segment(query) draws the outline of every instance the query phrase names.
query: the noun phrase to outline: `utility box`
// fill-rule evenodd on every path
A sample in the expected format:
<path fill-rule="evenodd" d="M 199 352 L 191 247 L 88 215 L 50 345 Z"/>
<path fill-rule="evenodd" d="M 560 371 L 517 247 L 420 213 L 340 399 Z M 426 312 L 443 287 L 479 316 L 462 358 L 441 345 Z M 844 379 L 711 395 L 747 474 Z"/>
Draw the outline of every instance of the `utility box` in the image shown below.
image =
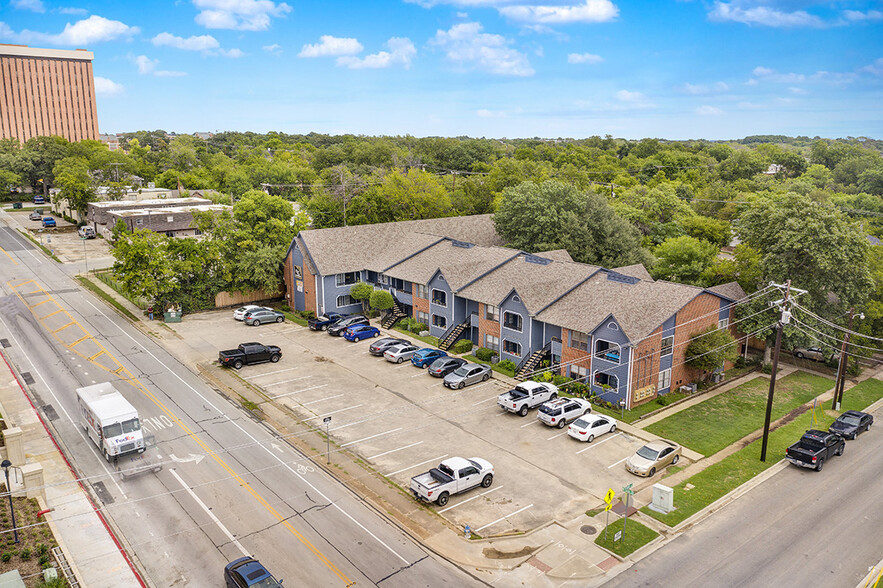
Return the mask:
<path fill-rule="evenodd" d="M 22 209 L 23 207 L 21 202 L 13 202 L 12 204 L 12 208 L 15 209 Z"/>
<path fill-rule="evenodd" d="M 169 323 L 178 323 L 182 322 L 182 311 L 171 310 L 173 311 L 168 311 L 164 312 L 164 322 Z"/>
<path fill-rule="evenodd" d="M 656 482 L 653 486 L 652 501 L 648 508 L 663 514 L 667 514 L 674 510 L 673 501 L 673 489 Z"/>

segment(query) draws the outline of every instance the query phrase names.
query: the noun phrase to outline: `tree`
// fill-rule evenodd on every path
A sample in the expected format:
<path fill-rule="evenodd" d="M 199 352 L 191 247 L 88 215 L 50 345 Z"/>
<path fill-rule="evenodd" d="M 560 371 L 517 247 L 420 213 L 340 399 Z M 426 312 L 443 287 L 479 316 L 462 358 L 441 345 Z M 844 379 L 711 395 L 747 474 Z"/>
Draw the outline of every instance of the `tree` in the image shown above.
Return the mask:
<path fill-rule="evenodd" d="M 554 180 L 547 180 L 540 184 L 525 182 L 514 188 L 504 188 L 501 204 L 493 218 L 497 231 L 510 246 L 532 252 L 539 252 L 565 248 L 575 261 L 612 267 L 649 262 L 653 259 L 641 246 L 641 236 L 637 229 L 614 212 L 604 197 L 589 191 L 582 191 Z"/>
<path fill-rule="evenodd" d="M 699 333 L 691 335 L 691 340 L 685 351 L 685 364 L 703 372 L 703 380 L 707 377 L 708 373 L 722 367 L 725 361 L 734 361 L 738 356 L 738 351 L 735 344 L 735 340 L 728 330 L 719 328 L 715 326 L 711 326 L 705 330 Z"/>
<path fill-rule="evenodd" d="M 730 242 L 732 236 L 729 222 L 700 215 L 693 215 L 679 218 L 679 223 L 687 235 L 707 242 L 713 244 L 719 248 L 727 246 Z"/>
<path fill-rule="evenodd" d="M 55 185 L 53 170 L 57 161 L 68 156 L 68 140 L 58 136 L 37 136 L 29 139 L 25 142 L 20 153 L 20 159 L 22 168 L 20 173 L 28 184 L 35 188 L 42 183 L 44 196 L 48 196 L 48 188 Z"/>
<path fill-rule="evenodd" d="M 718 252 L 718 248 L 714 245 L 689 236 L 682 236 L 666 240 L 653 251 L 658 261 L 651 271 L 653 278 L 691 284 L 698 284 L 700 275 L 711 266 Z"/>
<path fill-rule="evenodd" d="M 752 293 L 759 289 L 761 277 L 760 263 L 761 259 L 759 252 L 744 244 L 740 244 L 735 247 L 732 258 L 716 258 L 711 266 L 702 273 L 699 281 L 701 285 L 708 287 L 735 281 L 741 286 L 746 293 Z"/>
<path fill-rule="evenodd" d="M 381 311 L 391 309 L 394 305 L 394 300 L 392 294 L 385 290 L 378 290 L 373 291 L 370 295 L 370 306 L 375 309 Z"/>
<path fill-rule="evenodd" d="M 373 286 L 364 282 L 358 282 L 350 287 L 350 296 L 355 300 L 360 301 L 364 312 L 366 311 L 368 302 L 371 297 L 374 290 Z"/>
<path fill-rule="evenodd" d="M 253 289 L 262 290 L 270 296 L 280 291 L 283 287 L 283 268 L 279 261 L 279 252 L 277 248 L 267 245 L 259 245 L 255 248 L 242 251 L 235 264 L 234 271 L 238 281 L 248 284 Z"/>
<path fill-rule="evenodd" d="M 275 246 L 281 251 L 286 250 L 296 234 L 308 226 L 308 218 L 302 213 L 295 213 L 293 206 L 290 202 L 278 196 L 269 195 L 259 190 L 248 190 L 233 207 L 233 217 L 247 238 L 260 244 Z"/>
<path fill-rule="evenodd" d="M 114 275 L 120 282 L 125 290 L 133 295 L 152 301 L 155 305 L 161 303 L 177 286 L 178 277 L 172 267 L 172 261 L 168 251 L 168 238 L 146 229 L 138 229 L 131 233 L 114 229 L 115 239 L 112 253 L 115 259 L 113 270 Z"/>
<path fill-rule="evenodd" d="M 0 191 L 7 193 L 21 185 L 21 179 L 18 174 L 10 170 L 4 169 L 0 169 Z"/>
<path fill-rule="evenodd" d="M 56 184 L 60 189 L 60 195 L 67 200 L 70 207 L 77 212 L 81 219 L 90 201 L 94 200 L 95 195 L 87 162 L 81 158 L 73 157 L 65 157 L 57 162 L 53 169 Z"/>

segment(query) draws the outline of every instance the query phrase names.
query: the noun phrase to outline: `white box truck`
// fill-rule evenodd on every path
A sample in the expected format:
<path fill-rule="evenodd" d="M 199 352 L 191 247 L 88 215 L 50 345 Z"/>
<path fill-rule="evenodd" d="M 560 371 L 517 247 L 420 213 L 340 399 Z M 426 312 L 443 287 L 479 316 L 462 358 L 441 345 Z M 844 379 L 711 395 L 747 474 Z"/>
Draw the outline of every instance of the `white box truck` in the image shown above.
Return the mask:
<path fill-rule="evenodd" d="M 81 424 L 89 437 L 96 445 L 108 461 L 121 455 L 134 452 L 143 452 L 145 448 L 138 412 L 111 383 L 101 383 L 77 389 L 79 411 Z"/>

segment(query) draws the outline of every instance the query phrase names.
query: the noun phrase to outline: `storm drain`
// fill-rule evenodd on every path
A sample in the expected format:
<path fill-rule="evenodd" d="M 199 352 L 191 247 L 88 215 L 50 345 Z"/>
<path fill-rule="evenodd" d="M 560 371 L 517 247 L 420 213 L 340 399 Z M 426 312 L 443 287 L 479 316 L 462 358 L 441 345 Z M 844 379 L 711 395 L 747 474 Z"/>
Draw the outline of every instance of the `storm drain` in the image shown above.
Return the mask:
<path fill-rule="evenodd" d="M 107 505 L 113 503 L 114 499 L 107 490 L 103 482 L 96 482 L 92 484 L 92 486 L 95 492 L 103 504 Z"/>
<path fill-rule="evenodd" d="M 583 525 L 580 529 L 581 532 L 588 535 L 594 535 L 597 531 L 595 527 L 590 525 Z"/>
<path fill-rule="evenodd" d="M 42 406 L 42 411 L 50 421 L 54 421 L 58 419 L 58 414 L 52 405 L 47 404 L 47 405 Z"/>
<path fill-rule="evenodd" d="M 3 338 L 5 339 L 0 339 L 0 346 L 4 347 L 2 348 L 7 348 L 11 347 L 11 345 L 8 340 L 8 339 Z"/>
<path fill-rule="evenodd" d="M 26 385 L 32 385 L 36 382 L 32 376 L 29 372 L 22 372 L 21 375 L 22 379 Z"/>

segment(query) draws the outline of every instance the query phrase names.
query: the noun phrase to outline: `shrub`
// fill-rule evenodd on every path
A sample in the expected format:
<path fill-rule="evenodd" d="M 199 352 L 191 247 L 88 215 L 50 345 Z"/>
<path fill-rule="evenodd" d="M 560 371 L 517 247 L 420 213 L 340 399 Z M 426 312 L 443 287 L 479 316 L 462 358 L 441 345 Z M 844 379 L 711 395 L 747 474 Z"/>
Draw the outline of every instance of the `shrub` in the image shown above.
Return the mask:
<path fill-rule="evenodd" d="M 764 364 L 763 364 L 761 368 L 761 372 L 765 374 L 772 374 L 772 364 L 768 363 Z"/>
<path fill-rule="evenodd" d="M 310 320 L 316 318 L 315 312 L 311 311 L 303 311 L 300 313 L 301 317 L 307 320 Z"/>
<path fill-rule="evenodd" d="M 656 400 L 657 404 L 661 405 L 662 406 L 667 406 L 671 402 L 670 398 L 666 395 L 661 395 L 663 396 L 659 396 Z"/>
<path fill-rule="evenodd" d="M 514 373 L 517 367 L 511 360 L 503 360 L 498 363 L 498 367 L 503 370 L 512 372 Z"/>
<path fill-rule="evenodd" d="M 280 304 L 280 310 L 283 312 L 290 312 L 291 310 L 290 306 L 286 304 L 282 304 L 281 306 Z"/>
<path fill-rule="evenodd" d="M 558 374 L 553 376 L 552 383 L 556 386 L 561 386 L 566 383 L 571 381 L 571 378 L 563 375 Z"/>
<path fill-rule="evenodd" d="M 49 562 L 50 558 L 48 554 L 41 554 L 39 558 L 39 562 L 42 568 L 48 567 Z"/>
<path fill-rule="evenodd" d="M 21 560 L 26 561 L 30 559 L 31 555 L 31 550 L 30 548 L 26 548 L 21 550 L 20 555 Z"/>
<path fill-rule="evenodd" d="M 481 347 L 476 350 L 474 354 L 476 358 L 482 361 L 489 361 L 498 354 L 496 351 L 486 348 Z"/>
<path fill-rule="evenodd" d="M 747 363 L 744 358 L 745 357 L 740 356 L 734 363 L 734 367 L 739 368 L 741 368 L 746 367 Z"/>
<path fill-rule="evenodd" d="M 0 557 L 0 561 L 5 562 L 3 563 L 9 562 L 13 555 L 13 553 L 9 551 L 5 552 L 4 551 Z"/>
<path fill-rule="evenodd" d="M 585 384 L 581 382 L 575 381 L 568 386 L 568 392 L 575 396 L 586 397 L 590 392 L 589 387 Z"/>
<path fill-rule="evenodd" d="M 49 548 L 46 544 L 42 543 L 38 543 L 36 548 L 37 552 L 42 556 L 47 554 L 49 550 Z"/>
<path fill-rule="evenodd" d="M 451 352 L 454 354 L 461 354 L 471 352 L 473 345 L 472 341 L 468 339 L 461 339 L 454 344 L 451 348 Z"/>
<path fill-rule="evenodd" d="M 375 309 L 372 309 L 368 311 L 367 316 L 369 318 L 376 318 L 381 315 L 379 311 Z"/>
<path fill-rule="evenodd" d="M 414 322 L 409 329 L 412 333 L 419 334 L 420 332 L 428 330 L 428 326 L 426 324 L 418 322 Z"/>

